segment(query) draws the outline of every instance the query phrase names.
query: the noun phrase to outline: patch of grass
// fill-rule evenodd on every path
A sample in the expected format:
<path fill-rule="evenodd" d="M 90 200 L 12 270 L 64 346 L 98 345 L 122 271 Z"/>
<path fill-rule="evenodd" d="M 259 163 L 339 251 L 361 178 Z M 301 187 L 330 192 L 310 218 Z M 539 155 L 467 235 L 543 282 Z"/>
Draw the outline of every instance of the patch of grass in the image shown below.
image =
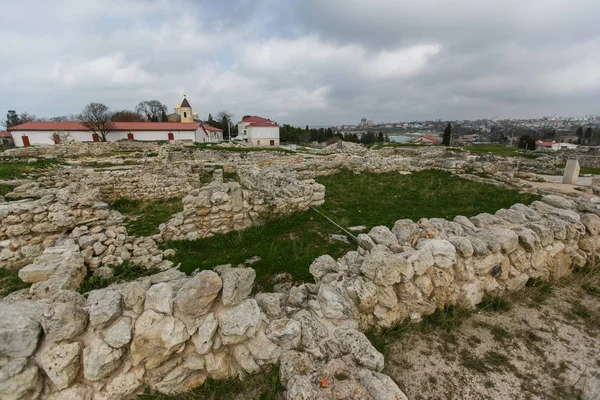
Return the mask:
<path fill-rule="evenodd" d="M 113 267 L 114 273 L 112 277 L 104 278 L 92 275 L 90 270 L 78 289 L 78 292 L 82 293 L 86 293 L 93 290 L 105 288 L 114 283 L 118 283 L 130 281 L 146 276 L 153 275 L 161 271 L 154 269 L 148 269 L 132 264 L 128 261 L 124 261 L 121 265 Z"/>
<path fill-rule="evenodd" d="M 466 180 L 447 172 L 433 170 L 417 172 L 410 175 L 402 175 L 393 173 L 383 174 L 372 174 L 368 173 L 358 174 L 346 170 L 337 174 L 317 178 L 318 182 L 326 186 L 326 200 L 320 210 L 342 226 L 364 225 L 371 227 L 378 225 L 385 225 L 391 228 L 396 220 L 406 218 L 416 221 L 420 219 L 437 217 L 451 219 L 458 215 L 473 216 L 483 212 L 494 213 L 501 208 L 507 208 L 516 203 L 530 204 L 541 197 L 537 195 L 520 193 L 516 191 Z"/>
<path fill-rule="evenodd" d="M 600 175 L 600 168 L 582 167 L 580 169 L 580 174 L 587 174 Z"/>
<path fill-rule="evenodd" d="M 536 155 L 529 151 L 512 147 L 507 147 L 503 145 L 497 144 L 484 144 L 480 145 L 468 145 L 463 148 L 475 154 L 487 154 L 489 153 L 497 155 L 506 156 L 514 156 L 535 159 Z"/>
<path fill-rule="evenodd" d="M 180 198 L 169 198 L 171 199 L 153 200 L 141 200 L 119 199 L 111 204 L 112 208 L 122 213 L 125 217 L 125 223 L 129 235 L 142 236 L 148 236 L 157 233 L 159 225 L 168 221 L 172 215 L 183 210 L 183 206 Z"/>
<path fill-rule="evenodd" d="M 493 326 L 490 331 L 495 341 L 500 342 L 502 342 L 508 340 L 512 338 L 512 336 L 509 331 L 502 327 L 498 326 Z"/>
<path fill-rule="evenodd" d="M 530 298 L 537 303 L 541 303 L 548 299 L 552 295 L 554 290 L 550 282 L 544 280 L 538 277 L 539 278 L 531 278 L 527 281 L 526 288 L 527 288 L 526 292 L 529 298 Z"/>
<path fill-rule="evenodd" d="M 10 185 L 0 184 L 0 196 L 4 196 L 8 193 L 12 191 L 16 186 L 17 185 Z"/>
<path fill-rule="evenodd" d="M 487 365 L 492 369 L 506 369 L 511 370 L 515 367 L 510 363 L 509 358 L 505 355 L 494 351 L 490 351 L 485 354 L 484 359 Z"/>
<path fill-rule="evenodd" d="M 591 295 L 596 297 L 600 297 L 600 287 L 589 284 L 583 284 L 582 287 L 587 293 Z"/>
<path fill-rule="evenodd" d="M 3 297 L 13 292 L 23 289 L 27 288 L 32 284 L 23 282 L 18 276 L 18 271 L 4 268 L 0 268 L 0 297 Z"/>
<path fill-rule="evenodd" d="M 461 326 L 464 321 L 471 315 L 471 311 L 458 307 L 450 306 L 443 309 L 437 309 L 432 315 L 424 316 L 421 323 L 413 323 L 409 321 L 405 321 L 389 328 L 384 328 L 380 329 L 372 327 L 364 333 L 375 348 L 385 356 L 387 356 L 393 343 L 399 341 L 407 334 L 422 333 L 427 333 L 438 330 L 444 330 L 446 334 L 441 336 L 441 340 L 447 340 L 449 344 L 456 345 L 457 341 L 456 336 L 447 333 Z"/>
<path fill-rule="evenodd" d="M 572 314 L 575 316 L 585 320 L 590 319 L 592 316 L 592 312 L 584 305 L 579 301 L 576 301 L 572 303 Z"/>
<path fill-rule="evenodd" d="M 219 381 L 210 379 L 207 379 L 202 386 L 187 393 L 171 396 L 159 394 L 145 394 L 140 396 L 140 400 L 232 400 L 240 398 L 240 394 L 245 393 L 251 397 L 242 397 L 258 400 L 283 400 L 284 387 L 279 383 L 279 369 L 275 366 L 270 366 L 265 368 L 260 372 L 249 376 L 246 380 L 242 381 L 237 378 Z"/>
<path fill-rule="evenodd" d="M 500 297 L 496 296 L 485 296 L 482 301 L 482 302 L 477 305 L 478 310 L 482 311 L 493 312 L 504 312 L 509 311 L 512 307 L 510 301 L 505 298 Z"/>
<path fill-rule="evenodd" d="M 7 161 L 5 160 L 0 162 L 0 179 L 4 180 L 17 179 L 23 178 L 27 174 L 40 170 L 44 170 L 60 163 L 56 159 L 36 159 L 35 161 L 29 162 L 18 159 L 20 161 L 14 161 L 14 159 L 10 159 Z"/>

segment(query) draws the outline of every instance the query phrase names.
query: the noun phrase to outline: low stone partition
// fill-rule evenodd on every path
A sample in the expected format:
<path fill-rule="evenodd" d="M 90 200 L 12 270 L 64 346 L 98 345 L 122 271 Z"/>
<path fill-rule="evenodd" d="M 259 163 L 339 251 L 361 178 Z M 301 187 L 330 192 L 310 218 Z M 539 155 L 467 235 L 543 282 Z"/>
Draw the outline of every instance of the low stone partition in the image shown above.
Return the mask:
<path fill-rule="evenodd" d="M 158 142 L 138 141 L 120 140 L 122 141 L 100 142 L 86 142 L 70 141 L 62 144 L 56 145 L 22 147 L 10 149 L 3 152 L 3 156 L 12 157 L 66 157 L 89 156 L 96 156 L 126 151 L 157 151 L 165 144 Z"/>
<path fill-rule="evenodd" d="M 379 372 L 384 367 L 384 358 L 360 331 L 372 326 L 387 327 L 408 319 L 415 321 L 439 308 L 456 304 L 470 309 L 483 300 L 484 295 L 497 296 L 522 289 L 530 278 L 557 280 L 594 261 L 600 241 L 600 206 L 586 199 L 571 200 L 549 195 L 529 206 L 517 204 L 492 214 L 482 214 L 469 218 L 460 215 L 452 221 L 442 219 L 398 220 L 391 229 L 381 225 L 358 237 L 359 247 L 336 260 L 326 255 L 318 258 L 309 266 L 316 283 L 280 284 L 278 293 L 259 293 L 251 297 L 255 273 L 250 267 L 221 266 L 189 276 L 173 269 L 145 278 L 80 295 L 66 287 L 52 286 L 50 291 L 40 290 L 36 301 L 23 301 L 23 293 L 12 294 L 0 302 L 0 396 L 4 399 L 123 399 L 149 389 L 171 395 L 197 388 L 207 379 L 243 378 L 269 364 L 278 364 L 287 399 L 406 399 L 393 380 Z M 84 263 L 75 246 L 68 243 L 55 252 L 67 258 L 74 274 Z"/>
<path fill-rule="evenodd" d="M 306 210 L 311 206 L 317 206 L 323 203 L 325 195 L 325 187 L 311 179 L 299 181 L 294 172 L 284 173 L 269 169 L 260 169 L 255 167 L 248 170 L 238 169 L 237 176 L 240 182 L 223 182 L 223 170 L 215 170 L 216 176 L 210 184 L 192 191 L 182 199 L 184 211 L 177 214 L 165 224 L 160 225 L 160 235 L 164 241 L 177 240 L 193 240 L 221 233 L 244 229 L 259 221 L 262 216 L 270 216 L 284 215 Z"/>
<path fill-rule="evenodd" d="M 116 211 L 108 209 L 108 204 L 97 201 L 99 191 L 75 185 L 53 190 L 54 194 L 45 195 L 39 199 L 33 200 L 29 199 L 4 203 L 0 203 L 0 268 L 24 265 L 53 245 L 55 241 L 77 226 L 81 225 L 92 226 L 111 226 L 120 225 L 123 220 L 122 215 Z"/>
<path fill-rule="evenodd" d="M 66 167 L 58 168 L 52 178 L 55 185 L 78 183 L 89 187 L 96 188 L 102 201 L 110 202 L 122 198 L 140 200 L 144 199 L 148 200 L 163 199 L 182 196 L 201 186 L 204 173 L 204 163 L 189 163 L 169 164 L 158 162 L 150 162 L 142 165 L 104 168 Z"/>

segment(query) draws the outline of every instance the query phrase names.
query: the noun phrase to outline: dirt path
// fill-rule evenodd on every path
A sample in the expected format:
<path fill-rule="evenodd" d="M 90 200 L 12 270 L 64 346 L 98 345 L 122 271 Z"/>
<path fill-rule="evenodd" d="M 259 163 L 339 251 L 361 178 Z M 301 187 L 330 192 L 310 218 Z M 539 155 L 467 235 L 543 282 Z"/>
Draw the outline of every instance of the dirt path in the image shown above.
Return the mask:
<path fill-rule="evenodd" d="M 385 372 L 395 380 L 411 400 L 426 399 L 600 399 L 600 277 L 579 276 L 556 287 L 530 288 L 509 301 L 513 308 L 507 311 L 480 311 L 468 317 L 457 327 L 446 330 L 443 326 L 424 333 L 416 331 L 403 335 L 402 339 L 392 344 L 386 360 Z"/>

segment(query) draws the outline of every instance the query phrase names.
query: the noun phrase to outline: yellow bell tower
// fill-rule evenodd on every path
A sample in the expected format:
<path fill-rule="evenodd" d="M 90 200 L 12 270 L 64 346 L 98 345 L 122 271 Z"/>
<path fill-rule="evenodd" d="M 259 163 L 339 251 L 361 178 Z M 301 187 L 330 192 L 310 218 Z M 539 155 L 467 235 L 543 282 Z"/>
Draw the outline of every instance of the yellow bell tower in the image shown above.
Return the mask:
<path fill-rule="evenodd" d="M 181 122 L 184 123 L 190 123 L 194 122 L 193 119 L 193 111 L 191 106 L 186 97 L 186 94 L 184 94 L 184 98 L 181 104 L 178 109 L 178 112 L 181 118 Z"/>

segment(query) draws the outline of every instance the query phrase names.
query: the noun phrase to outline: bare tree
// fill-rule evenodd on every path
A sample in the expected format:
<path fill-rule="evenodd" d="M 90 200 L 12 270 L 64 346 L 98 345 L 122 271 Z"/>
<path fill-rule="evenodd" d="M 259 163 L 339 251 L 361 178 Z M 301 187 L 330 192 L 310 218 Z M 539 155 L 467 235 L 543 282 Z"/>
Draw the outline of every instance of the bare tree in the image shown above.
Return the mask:
<path fill-rule="evenodd" d="M 167 107 L 158 100 L 151 100 L 149 101 L 143 101 L 138 104 L 135 109 L 136 112 L 145 116 L 148 121 L 153 122 L 167 122 L 167 113 L 166 115 Z"/>
<path fill-rule="evenodd" d="M 232 133 L 231 128 L 231 124 L 233 120 L 233 114 L 229 112 L 226 110 L 221 110 L 217 115 L 217 121 L 220 126 L 220 127 L 224 132 L 228 132 L 229 136 L 230 136 L 229 139 L 231 139 Z"/>
<path fill-rule="evenodd" d="M 79 121 L 91 131 L 98 135 L 99 139 L 104 142 L 107 141 L 107 133 L 112 130 L 114 126 L 111 119 L 112 114 L 107 106 L 102 103 L 89 103 L 78 117 Z"/>
<path fill-rule="evenodd" d="M 122 111 L 115 112 L 112 116 L 112 121 L 115 122 L 141 122 L 145 121 L 145 118 L 139 113 L 134 111 L 126 110 L 120 110 Z"/>

